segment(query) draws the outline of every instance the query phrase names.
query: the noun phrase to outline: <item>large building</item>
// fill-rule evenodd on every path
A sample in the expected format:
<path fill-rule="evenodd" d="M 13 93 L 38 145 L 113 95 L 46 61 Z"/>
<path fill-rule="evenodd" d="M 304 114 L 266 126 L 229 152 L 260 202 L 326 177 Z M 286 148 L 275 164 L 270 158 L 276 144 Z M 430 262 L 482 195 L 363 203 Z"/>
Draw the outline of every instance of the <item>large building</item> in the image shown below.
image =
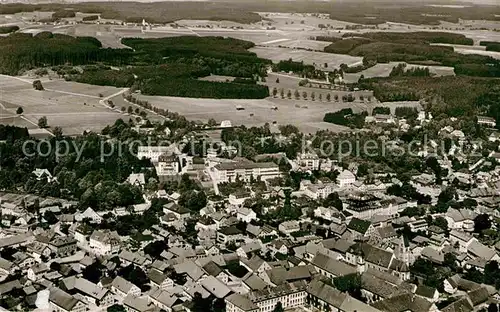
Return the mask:
<path fill-rule="evenodd" d="M 168 146 L 140 146 L 138 147 L 137 158 L 140 158 L 138 159 L 146 158 L 150 159 L 152 163 L 157 163 L 160 156 L 164 154 L 179 154 L 177 149 L 176 147 Z"/>
<path fill-rule="evenodd" d="M 272 162 L 255 163 L 250 161 L 240 161 L 242 162 L 222 163 L 218 164 L 213 167 L 214 178 L 216 179 L 217 183 L 233 182 L 239 179 L 243 181 L 249 181 L 253 178 L 263 180 L 275 178 L 281 176 L 278 165 Z"/>

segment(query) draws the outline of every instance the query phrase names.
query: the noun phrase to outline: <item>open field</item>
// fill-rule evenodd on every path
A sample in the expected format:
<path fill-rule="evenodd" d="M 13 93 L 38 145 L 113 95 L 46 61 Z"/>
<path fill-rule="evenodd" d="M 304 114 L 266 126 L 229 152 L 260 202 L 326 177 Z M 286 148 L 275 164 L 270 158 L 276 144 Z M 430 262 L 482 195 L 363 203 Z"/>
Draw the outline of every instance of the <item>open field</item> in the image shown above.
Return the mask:
<path fill-rule="evenodd" d="M 306 64 L 313 65 L 324 70 L 337 68 L 344 63 L 350 66 L 355 66 L 362 63 L 362 58 L 346 55 L 318 52 L 314 52 L 303 50 L 299 50 L 284 48 L 255 47 L 249 50 L 256 53 L 260 57 L 272 60 L 274 62 L 291 59 L 298 62 L 302 61 Z M 329 65 L 326 69 L 324 66 L 325 63 Z"/>
<path fill-rule="evenodd" d="M 347 128 L 327 123 L 322 121 L 325 113 L 334 111 L 349 107 L 356 112 L 360 112 L 364 110 L 370 110 L 378 104 L 355 102 L 350 103 L 303 100 L 294 100 L 270 98 L 262 100 L 229 100 L 207 99 L 195 99 L 170 97 L 148 96 L 140 95 L 140 99 L 146 100 L 155 106 L 177 112 L 190 120 L 199 120 L 206 121 L 212 117 L 219 122 L 223 120 L 230 120 L 233 125 L 258 126 L 267 123 L 280 125 L 291 124 L 296 125 L 302 131 L 306 133 L 314 133 L 319 130 L 329 129 L 333 131 L 341 131 Z M 236 110 L 237 105 L 246 108 L 243 110 Z M 273 110 L 272 107 L 277 107 L 277 110 Z"/>
<path fill-rule="evenodd" d="M 71 135 L 80 134 L 86 130 L 99 131 L 107 125 L 113 123 L 120 118 L 127 118 L 120 113 L 110 109 L 100 104 L 99 92 L 104 96 L 111 96 L 122 90 L 118 88 L 95 86 L 59 80 L 47 81 L 41 81 L 46 91 L 37 91 L 32 88 L 30 79 L 22 78 L 18 79 L 7 76 L 0 76 L 0 103 L 4 108 L 0 115 L 0 123 L 5 124 L 11 124 L 35 128 L 39 117 L 46 116 L 50 127 L 60 126 L 65 134 Z M 24 112 L 22 117 L 16 115 L 16 107 L 22 107 Z"/>

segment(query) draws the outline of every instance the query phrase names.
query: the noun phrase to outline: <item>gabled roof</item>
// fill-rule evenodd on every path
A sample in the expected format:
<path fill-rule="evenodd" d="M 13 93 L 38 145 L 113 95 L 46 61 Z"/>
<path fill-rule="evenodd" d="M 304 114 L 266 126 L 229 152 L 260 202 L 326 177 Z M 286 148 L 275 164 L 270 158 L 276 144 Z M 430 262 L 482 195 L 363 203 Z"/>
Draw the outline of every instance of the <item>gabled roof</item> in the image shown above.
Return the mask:
<path fill-rule="evenodd" d="M 367 231 L 369 228 L 371 224 L 371 222 L 366 220 L 362 220 L 357 218 L 352 218 L 349 224 L 348 223 L 348 228 L 357 232 L 364 235 Z"/>
<path fill-rule="evenodd" d="M 311 264 L 336 276 L 342 276 L 350 274 L 353 274 L 357 272 L 356 268 L 344 262 L 335 259 L 323 254 L 319 253 L 311 260 Z"/>

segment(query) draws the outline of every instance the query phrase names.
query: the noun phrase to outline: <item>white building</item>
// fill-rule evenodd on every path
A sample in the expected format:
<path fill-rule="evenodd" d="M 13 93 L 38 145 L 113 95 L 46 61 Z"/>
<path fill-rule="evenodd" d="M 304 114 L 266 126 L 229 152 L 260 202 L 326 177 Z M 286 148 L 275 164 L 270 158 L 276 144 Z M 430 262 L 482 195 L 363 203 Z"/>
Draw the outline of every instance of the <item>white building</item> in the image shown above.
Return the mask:
<path fill-rule="evenodd" d="M 99 230 L 95 230 L 90 237 L 89 243 L 90 247 L 96 254 L 101 255 L 106 255 L 115 254 L 119 252 L 120 248 L 120 239 L 117 233 L 106 230 L 101 231 Z"/>
<path fill-rule="evenodd" d="M 320 164 L 320 160 L 318 156 L 318 155 L 311 153 L 301 153 L 297 155 L 297 157 L 296 162 L 300 169 L 309 170 L 318 170 Z"/>
<path fill-rule="evenodd" d="M 158 176 L 174 176 L 180 173 L 180 164 L 175 155 L 171 155 L 163 154 L 158 157 L 158 161 L 156 166 L 155 167 Z"/>
<path fill-rule="evenodd" d="M 212 170 L 214 174 L 213 177 L 216 179 L 217 183 L 232 182 L 236 181 L 238 179 L 248 182 L 253 178 L 263 180 L 275 178 L 281 176 L 278 165 L 272 162 L 255 163 L 250 161 L 242 161 L 244 162 L 221 163 L 214 166 Z"/>
<path fill-rule="evenodd" d="M 168 146 L 140 146 L 138 147 L 137 158 L 141 159 L 145 158 L 149 159 L 154 163 L 158 162 L 158 159 L 161 155 L 166 154 L 173 154 L 177 148 L 176 147 Z"/>
<path fill-rule="evenodd" d="M 246 222 L 246 223 L 250 223 L 252 220 L 256 220 L 257 218 L 256 213 L 252 210 L 245 207 L 238 208 L 236 216 L 238 220 Z"/>
<path fill-rule="evenodd" d="M 356 181 L 356 177 L 355 176 L 351 171 L 345 170 L 341 172 L 337 178 L 338 183 L 340 187 L 343 187 L 352 184 Z"/>

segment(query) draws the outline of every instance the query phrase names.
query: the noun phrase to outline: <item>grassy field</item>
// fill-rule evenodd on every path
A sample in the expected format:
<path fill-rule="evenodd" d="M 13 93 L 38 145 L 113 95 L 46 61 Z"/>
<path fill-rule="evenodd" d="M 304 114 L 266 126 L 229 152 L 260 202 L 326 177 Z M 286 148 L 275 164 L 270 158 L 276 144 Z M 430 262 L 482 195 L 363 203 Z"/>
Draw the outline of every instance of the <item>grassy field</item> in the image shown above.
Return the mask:
<path fill-rule="evenodd" d="M 325 113 L 334 111 L 349 107 L 358 113 L 364 110 L 368 110 L 377 105 L 374 103 L 365 103 L 355 102 L 351 103 L 302 100 L 292 100 L 277 98 L 270 98 L 262 100 L 226 100 L 204 99 L 194 99 L 171 97 L 145 96 L 139 96 L 140 99 L 145 99 L 153 105 L 162 108 L 177 112 L 182 115 L 191 120 L 199 120 L 206 121 L 212 117 L 219 122 L 223 120 L 229 120 L 235 125 L 255 126 L 267 123 L 280 125 L 291 124 L 298 126 L 301 131 L 308 133 L 314 133 L 319 130 L 324 129 L 329 129 L 333 131 L 341 131 L 346 128 L 322 122 Z M 244 107 L 244 110 L 236 110 L 238 106 Z M 272 107 L 277 107 L 277 110 L 273 110 Z"/>
<path fill-rule="evenodd" d="M 337 68 L 344 63 L 351 67 L 359 64 L 362 62 L 362 58 L 353 56 L 309 51 L 284 48 L 255 47 L 249 50 L 256 53 L 259 57 L 269 59 L 275 62 L 291 59 L 298 62 L 302 61 L 306 64 L 313 65 L 325 70 Z M 329 64 L 327 68 L 323 67 L 325 63 Z"/>
<path fill-rule="evenodd" d="M 47 81 L 42 79 L 45 91 L 35 91 L 32 87 L 29 78 L 21 80 L 7 76 L 0 76 L 0 88 L 1 92 L 0 101 L 4 108 L 0 115 L 2 124 L 12 124 L 36 128 L 37 121 L 41 116 L 46 116 L 50 127 L 61 126 L 64 133 L 69 135 L 80 134 L 86 130 L 99 131 L 107 125 L 112 123 L 119 118 L 129 118 L 120 113 L 105 107 L 99 103 L 100 99 L 99 92 L 104 96 L 110 96 L 120 91 L 121 89 L 109 87 L 94 86 L 58 80 Z M 15 114 L 17 107 L 22 107 L 24 111 L 23 119 Z"/>

